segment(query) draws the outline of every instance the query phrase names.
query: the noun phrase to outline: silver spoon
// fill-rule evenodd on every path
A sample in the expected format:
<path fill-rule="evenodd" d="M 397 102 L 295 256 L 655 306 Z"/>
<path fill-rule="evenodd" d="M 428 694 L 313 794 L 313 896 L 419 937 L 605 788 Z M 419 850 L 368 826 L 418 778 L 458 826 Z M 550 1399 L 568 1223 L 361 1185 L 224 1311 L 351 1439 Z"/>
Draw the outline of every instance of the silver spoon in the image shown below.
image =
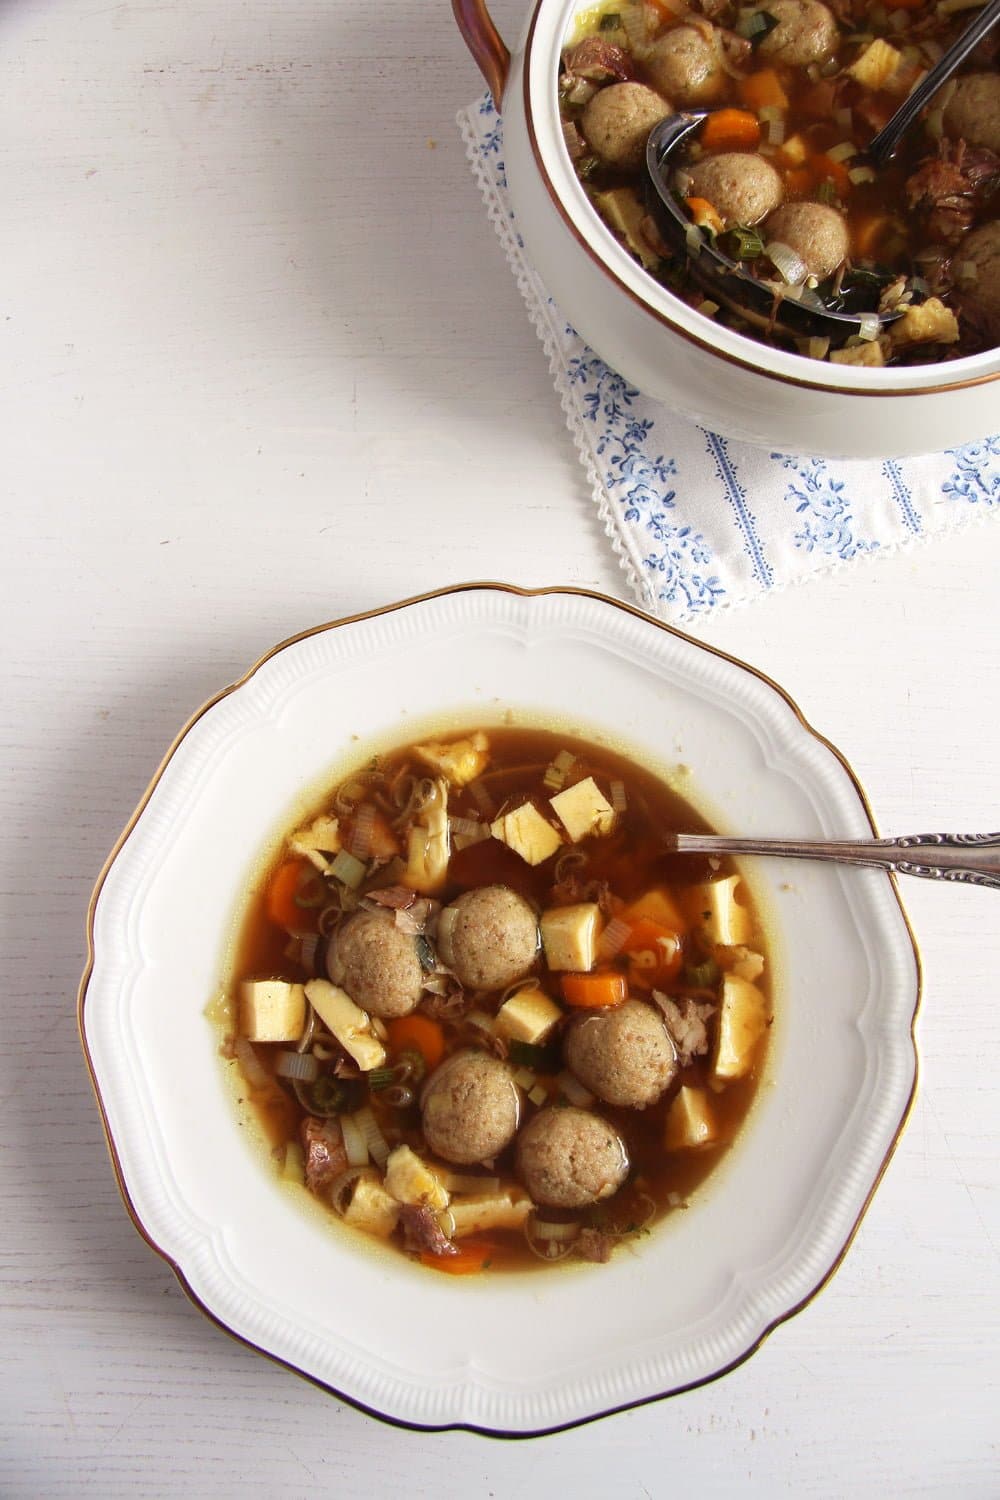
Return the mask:
<path fill-rule="evenodd" d="M 933 879 L 962 882 L 1000 889 L 1000 833 L 980 834 L 929 834 L 904 836 L 899 838 L 847 841 L 760 839 L 681 833 L 664 835 L 666 853 L 729 854 L 755 854 L 840 862 Z"/>
<path fill-rule="evenodd" d="M 777 305 L 774 289 L 751 275 L 703 235 L 693 242 L 691 221 L 684 212 L 668 179 L 672 160 L 684 140 L 705 120 L 710 111 L 690 111 L 668 116 L 653 128 L 647 140 L 645 162 L 647 179 L 653 190 L 652 205 L 659 223 L 673 238 L 682 238 L 692 269 L 712 296 L 767 333 L 774 329 L 797 336 L 826 336 L 836 344 L 871 327 L 871 319 L 877 316 L 879 331 L 901 315 L 901 311 L 856 313 L 824 305 L 816 293 L 804 293 L 801 300 L 785 295 Z M 1000 0 L 991 0 L 902 104 L 859 156 L 880 167 L 890 159 L 901 137 L 941 87 L 1000 18 Z"/>

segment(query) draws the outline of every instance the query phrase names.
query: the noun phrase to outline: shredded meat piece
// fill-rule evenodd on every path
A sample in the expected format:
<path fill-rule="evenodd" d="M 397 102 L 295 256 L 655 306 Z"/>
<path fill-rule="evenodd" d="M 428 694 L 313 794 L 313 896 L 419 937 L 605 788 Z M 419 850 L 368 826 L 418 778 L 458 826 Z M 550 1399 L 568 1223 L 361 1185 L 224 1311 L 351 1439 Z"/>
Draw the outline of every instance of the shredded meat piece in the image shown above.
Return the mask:
<path fill-rule="evenodd" d="M 750 61 L 753 51 L 751 42 L 732 31 L 722 30 L 718 35 L 721 52 L 727 70 L 735 76 L 742 74 Z"/>
<path fill-rule="evenodd" d="M 837 98 L 841 81 L 837 79 L 823 79 L 808 89 L 800 100 L 802 110 L 810 119 L 825 120 L 832 115 L 837 105 Z"/>
<path fill-rule="evenodd" d="M 441 1229 L 433 1211 L 426 1205 L 402 1204 L 400 1208 L 399 1219 L 404 1231 L 404 1246 L 407 1251 L 439 1255 L 453 1255 L 458 1253 L 457 1248 Z"/>
<path fill-rule="evenodd" d="M 332 1070 L 335 1077 L 347 1080 L 360 1078 L 360 1070 L 356 1062 L 345 1054 L 341 1054 L 334 1063 Z"/>
<path fill-rule="evenodd" d="M 572 49 L 565 57 L 565 67 L 570 74 L 597 82 L 604 82 L 613 78 L 619 81 L 628 81 L 633 75 L 631 61 L 623 50 L 598 36 L 589 36 Z"/>
<path fill-rule="evenodd" d="M 372 903 L 390 908 L 394 910 L 402 910 L 413 906 L 416 899 L 416 892 L 400 885 L 394 885 L 369 891 L 365 898 L 366 903 Z"/>
<path fill-rule="evenodd" d="M 854 115 L 868 126 L 874 135 L 886 125 L 893 111 L 893 103 L 883 95 L 861 97 L 852 107 Z"/>
<path fill-rule="evenodd" d="M 571 873 L 551 888 L 550 899 L 554 905 L 569 905 L 587 902 L 595 902 L 606 916 L 613 912 L 614 900 L 607 881 L 594 879 L 585 880 L 579 873 Z"/>
<path fill-rule="evenodd" d="M 444 1021 L 457 1021 L 469 1007 L 470 1001 L 457 981 L 453 981 L 451 987 L 443 994 L 425 991 L 419 1005 L 419 1009 L 435 1020 Z"/>
<path fill-rule="evenodd" d="M 670 259 L 673 252 L 660 233 L 656 222 L 649 214 L 641 220 L 639 228 L 641 236 L 650 248 L 663 259 Z"/>
<path fill-rule="evenodd" d="M 583 1228 L 573 1245 L 576 1253 L 586 1260 L 595 1263 L 605 1263 L 609 1261 L 617 1241 L 614 1235 L 592 1228 Z"/>
<path fill-rule="evenodd" d="M 312 1192 L 317 1193 L 329 1188 L 333 1181 L 349 1166 L 339 1127 L 329 1121 L 308 1116 L 302 1121 L 301 1136 L 305 1154 L 305 1179 L 307 1188 Z"/>
<path fill-rule="evenodd" d="M 487 1032 L 473 1022 L 463 1026 L 461 1036 L 462 1046 L 489 1052 L 504 1062 L 509 1056 L 509 1047 L 507 1039 L 500 1032 Z M 470 1007 L 474 1000 L 470 999 Z"/>
<path fill-rule="evenodd" d="M 410 935 L 420 935 L 424 933 L 432 916 L 436 916 L 438 903 L 422 898 L 406 908 L 395 908 L 394 913 L 394 923 L 398 929 Z"/>
<path fill-rule="evenodd" d="M 562 120 L 562 128 L 564 139 L 571 161 L 577 161 L 587 154 L 587 145 L 576 125 L 572 121 Z"/>
<path fill-rule="evenodd" d="M 679 1062 L 682 1067 L 688 1066 L 694 1057 L 704 1055 L 709 1049 L 707 1022 L 716 1009 L 714 1005 L 688 998 L 677 1001 L 658 994 L 657 1002 L 663 1013 L 667 1029 L 676 1048 Z"/>
<path fill-rule="evenodd" d="M 1000 158 L 986 148 L 969 148 L 963 140 L 955 142 L 943 137 L 937 155 L 922 162 L 906 183 L 906 195 L 911 208 L 926 215 L 928 233 L 947 244 L 956 244 L 972 225 L 984 200 L 1000 185 Z"/>

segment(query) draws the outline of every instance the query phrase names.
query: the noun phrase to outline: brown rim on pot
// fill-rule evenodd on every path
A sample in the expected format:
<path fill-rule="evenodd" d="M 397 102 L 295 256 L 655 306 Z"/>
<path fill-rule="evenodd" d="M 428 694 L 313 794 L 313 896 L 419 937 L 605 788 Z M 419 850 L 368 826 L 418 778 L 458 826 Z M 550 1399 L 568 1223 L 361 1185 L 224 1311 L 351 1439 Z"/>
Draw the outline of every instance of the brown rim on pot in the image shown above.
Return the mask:
<path fill-rule="evenodd" d="M 835 757 L 853 784 L 875 837 L 879 835 L 866 792 L 842 752 L 810 724 L 788 692 L 766 674 L 729 653 L 690 636 L 633 605 L 594 590 L 563 586 L 528 588 L 491 581 L 474 581 L 445 587 L 307 629 L 284 640 L 260 657 L 243 675 L 204 703 L 190 718 L 173 741 L 101 869 L 89 901 L 87 917 L 87 960 L 78 991 L 77 1014 L 78 1032 L 118 1188 L 136 1230 L 173 1271 L 188 1299 L 229 1337 L 388 1425 L 414 1430 L 466 1430 L 493 1437 L 523 1439 L 566 1430 L 707 1385 L 738 1368 L 755 1353 L 774 1330 L 808 1306 L 837 1272 L 854 1240 L 908 1122 L 916 1092 L 920 1062 L 914 1030 L 922 996 L 923 972 L 914 933 L 901 899 L 895 875 L 890 872 L 888 878 L 908 936 L 914 958 L 916 987 L 909 1033 L 914 1061 L 913 1083 L 895 1131 L 850 1231 L 827 1271 L 804 1298 L 774 1319 L 741 1355 L 706 1376 L 579 1418 L 530 1431 L 493 1429 L 466 1422 L 424 1424 L 386 1415 L 282 1358 L 226 1324 L 196 1293 L 178 1262 L 151 1237 L 131 1199 L 106 1112 L 86 1036 L 84 1018 L 87 993 L 95 961 L 94 922 L 97 904 L 109 871 L 138 822 L 176 751 L 195 725 L 219 703 L 242 687 L 262 666 L 286 648 L 313 636 L 449 595 L 481 590 L 502 592 L 525 598 L 558 595 L 581 596 L 615 607 L 750 673 L 777 693 L 789 707 L 804 730 Z"/>
<path fill-rule="evenodd" d="M 523 67 L 523 104 L 530 143 L 540 177 L 568 231 L 599 269 L 639 308 L 698 348 L 726 362 L 782 384 L 859 399 L 874 397 L 911 397 L 946 393 L 985 384 L 1000 378 L 1000 371 L 918 388 L 875 388 L 863 391 L 825 382 L 774 372 L 740 356 L 718 349 L 715 345 L 680 325 L 628 286 L 597 251 L 573 219 L 548 174 L 538 142 L 532 110 L 530 82 L 535 32 L 543 0 L 537 0 L 526 39 Z M 455 16 L 466 43 L 490 87 L 498 111 L 509 75 L 510 51 L 502 41 L 489 14 L 485 0 L 452 0 Z"/>

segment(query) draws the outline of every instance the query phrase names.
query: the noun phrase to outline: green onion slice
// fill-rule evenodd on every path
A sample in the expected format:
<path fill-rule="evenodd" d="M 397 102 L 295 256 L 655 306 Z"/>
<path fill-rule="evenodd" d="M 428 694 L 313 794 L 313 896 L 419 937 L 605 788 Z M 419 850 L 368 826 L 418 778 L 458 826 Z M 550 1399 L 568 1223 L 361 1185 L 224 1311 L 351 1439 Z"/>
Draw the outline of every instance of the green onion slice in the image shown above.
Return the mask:
<path fill-rule="evenodd" d="M 397 1081 L 395 1069 L 391 1068 L 370 1069 L 366 1075 L 366 1079 L 369 1089 L 373 1092 L 379 1092 L 390 1087 Z"/>
<path fill-rule="evenodd" d="M 364 863 L 346 850 L 342 849 L 338 853 L 330 867 L 329 873 L 342 884 L 353 890 L 359 887 L 367 871 Z"/>
<path fill-rule="evenodd" d="M 735 226 L 722 237 L 722 247 L 733 260 L 739 261 L 756 259 L 764 253 L 764 244 L 760 235 L 756 230 L 745 226 Z"/>

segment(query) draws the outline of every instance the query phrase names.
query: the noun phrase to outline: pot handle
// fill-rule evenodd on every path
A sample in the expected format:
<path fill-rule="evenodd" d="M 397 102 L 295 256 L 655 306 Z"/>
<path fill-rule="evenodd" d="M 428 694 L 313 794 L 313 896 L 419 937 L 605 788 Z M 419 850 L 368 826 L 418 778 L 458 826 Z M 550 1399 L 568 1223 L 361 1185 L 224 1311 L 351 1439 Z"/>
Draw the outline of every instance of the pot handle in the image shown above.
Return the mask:
<path fill-rule="evenodd" d="M 507 81 L 511 57 L 510 51 L 501 38 L 488 12 L 485 0 L 452 0 L 453 11 L 460 31 L 474 59 L 486 80 L 498 111 Z"/>

